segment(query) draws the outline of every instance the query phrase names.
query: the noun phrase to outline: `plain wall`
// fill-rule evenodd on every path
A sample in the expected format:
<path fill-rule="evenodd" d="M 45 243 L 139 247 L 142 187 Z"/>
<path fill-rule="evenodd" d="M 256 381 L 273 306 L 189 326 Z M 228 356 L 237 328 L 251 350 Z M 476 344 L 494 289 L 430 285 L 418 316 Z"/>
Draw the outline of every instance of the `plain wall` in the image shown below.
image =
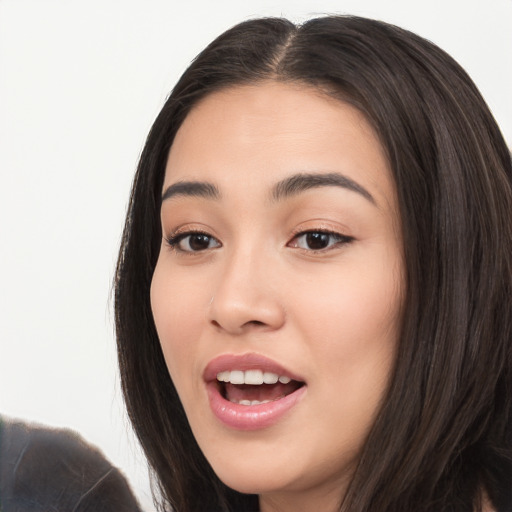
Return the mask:
<path fill-rule="evenodd" d="M 391 1 L 371 0 L 194 1 L 36 0 L 0 0 L 0 413 L 52 425 L 74 428 L 102 449 L 107 456 L 127 474 L 145 510 L 152 510 L 145 464 L 124 415 L 117 374 L 110 295 L 111 283 L 132 177 L 148 130 L 174 83 L 194 56 L 214 37 L 237 22 L 256 16 L 286 16 L 297 22 L 323 13 L 349 13 L 378 18 L 413 30 L 447 50 L 466 68 L 484 95 L 510 146 L 512 137 L 512 0 Z"/>

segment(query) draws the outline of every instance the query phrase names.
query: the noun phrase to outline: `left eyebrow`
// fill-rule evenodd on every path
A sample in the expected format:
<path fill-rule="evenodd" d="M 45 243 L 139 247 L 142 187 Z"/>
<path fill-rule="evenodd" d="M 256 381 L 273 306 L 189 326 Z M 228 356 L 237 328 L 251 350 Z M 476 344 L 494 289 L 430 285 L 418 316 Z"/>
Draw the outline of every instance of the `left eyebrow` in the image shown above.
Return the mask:
<path fill-rule="evenodd" d="M 315 188 L 332 186 L 344 188 L 357 193 L 375 205 L 376 203 L 372 195 L 362 186 L 353 180 L 341 174 L 337 173 L 311 174 L 309 173 L 299 173 L 286 178 L 275 185 L 272 190 L 272 199 L 277 201 L 300 193 L 307 190 Z"/>

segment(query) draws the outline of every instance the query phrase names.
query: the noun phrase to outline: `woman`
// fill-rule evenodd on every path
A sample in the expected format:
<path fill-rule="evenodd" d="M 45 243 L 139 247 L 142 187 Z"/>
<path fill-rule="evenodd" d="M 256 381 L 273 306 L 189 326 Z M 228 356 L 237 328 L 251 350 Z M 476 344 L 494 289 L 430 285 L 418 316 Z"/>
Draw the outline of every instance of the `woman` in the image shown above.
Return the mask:
<path fill-rule="evenodd" d="M 309 21 L 298 27 L 281 18 L 246 21 L 223 34 L 201 53 L 179 81 L 151 129 L 134 182 L 116 275 L 116 322 L 122 382 L 130 418 L 157 477 L 165 501 L 177 511 L 214 510 L 472 511 L 512 509 L 511 399 L 512 279 L 512 175 L 510 154 L 480 94 L 462 69 L 439 48 L 411 33 L 377 21 L 352 17 L 327 17 Z"/>

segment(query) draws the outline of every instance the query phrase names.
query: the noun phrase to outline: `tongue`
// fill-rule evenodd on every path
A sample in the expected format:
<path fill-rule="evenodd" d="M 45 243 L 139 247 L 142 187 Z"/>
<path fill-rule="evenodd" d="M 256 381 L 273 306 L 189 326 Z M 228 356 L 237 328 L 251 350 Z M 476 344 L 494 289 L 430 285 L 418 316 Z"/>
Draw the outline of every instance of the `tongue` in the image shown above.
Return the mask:
<path fill-rule="evenodd" d="M 242 400 L 272 401 L 283 397 L 293 392 L 302 385 L 296 381 L 292 381 L 287 384 L 278 383 L 274 384 L 250 385 L 237 385 L 229 383 L 225 383 L 225 398 L 228 400 L 238 402 Z"/>

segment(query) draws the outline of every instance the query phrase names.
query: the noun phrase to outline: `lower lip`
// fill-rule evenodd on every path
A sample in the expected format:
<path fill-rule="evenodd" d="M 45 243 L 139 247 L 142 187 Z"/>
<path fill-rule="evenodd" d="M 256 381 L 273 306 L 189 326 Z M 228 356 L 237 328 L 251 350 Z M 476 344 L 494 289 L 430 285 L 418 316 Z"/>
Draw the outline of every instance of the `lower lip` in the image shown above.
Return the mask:
<path fill-rule="evenodd" d="M 215 382 L 211 382 L 207 384 L 207 388 L 210 406 L 213 413 L 220 421 L 229 427 L 234 429 L 247 431 L 263 429 L 271 426 L 278 422 L 286 413 L 295 406 L 305 393 L 306 389 L 305 385 L 283 398 L 266 403 L 252 406 L 233 403 L 222 397 Z"/>

